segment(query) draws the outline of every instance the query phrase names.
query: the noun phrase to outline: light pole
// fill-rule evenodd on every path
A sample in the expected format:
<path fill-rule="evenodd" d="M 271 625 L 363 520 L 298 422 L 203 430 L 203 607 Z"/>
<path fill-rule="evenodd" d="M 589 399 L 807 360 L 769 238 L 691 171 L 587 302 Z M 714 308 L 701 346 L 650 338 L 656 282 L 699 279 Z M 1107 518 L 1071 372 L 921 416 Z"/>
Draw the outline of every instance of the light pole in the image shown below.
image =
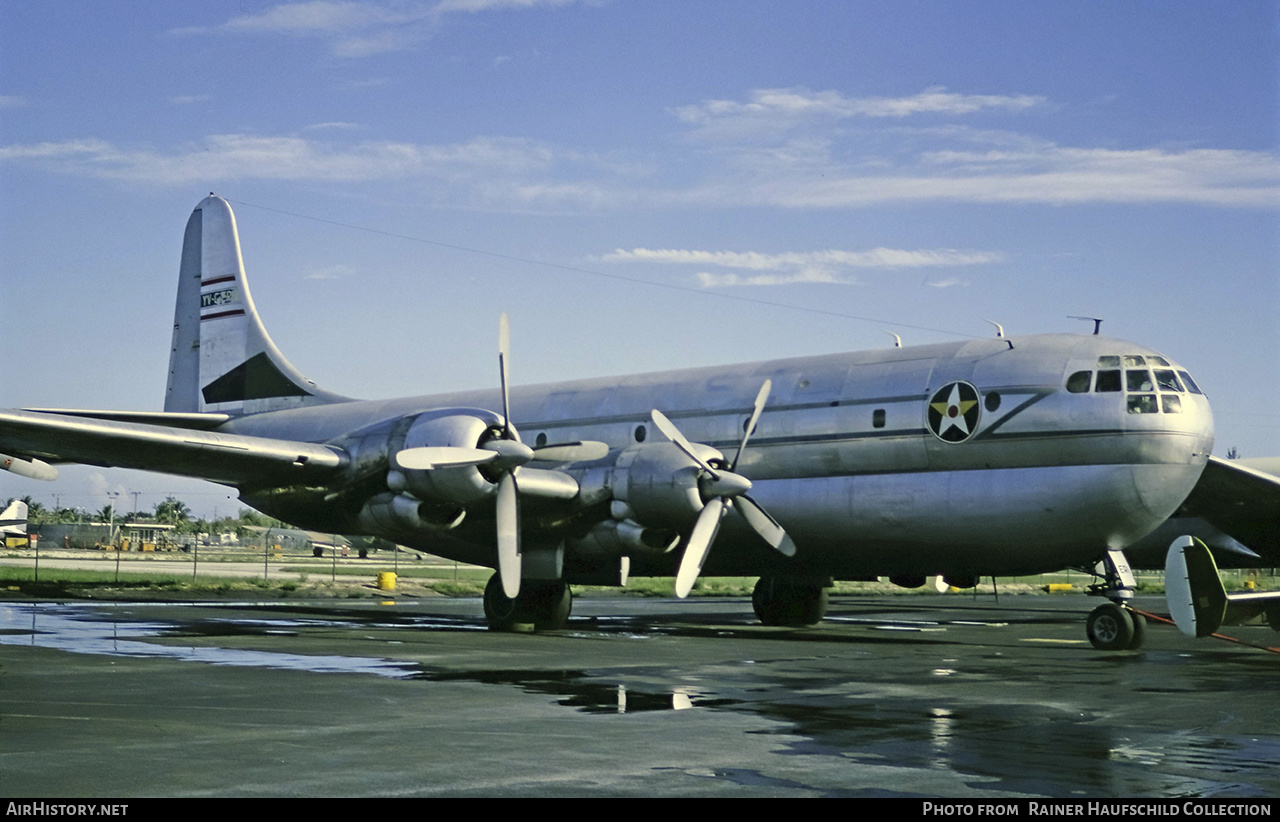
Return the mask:
<path fill-rule="evenodd" d="M 113 547 L 116 553 L 115 574 L 115 581 L 118 585 L 119 577 L 120 553 L 120 547 L 114 538 L 114 516 L 116 503 L 120 495 L 120 491 L 109 491 L 105 494 L 112 500 L 109 504 L 109 542 Z"/>

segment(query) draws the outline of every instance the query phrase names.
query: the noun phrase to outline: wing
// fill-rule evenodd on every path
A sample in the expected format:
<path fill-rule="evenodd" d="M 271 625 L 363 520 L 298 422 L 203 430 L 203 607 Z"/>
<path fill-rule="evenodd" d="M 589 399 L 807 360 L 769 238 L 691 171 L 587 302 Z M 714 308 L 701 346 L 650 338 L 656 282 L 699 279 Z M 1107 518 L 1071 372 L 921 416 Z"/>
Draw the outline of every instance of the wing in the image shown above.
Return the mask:
<path fill-rule="evenodd" d="M 1226 460 L 1211 456 L 1198 483 L 1184 504 L 1184 513 L 1200 517 L 1230 536 L 1272 561 L 1280 554 L 1280 459 L 1274 458 L 1251 460 Z"/>
<path fill-rule="evenodd" d="M 171 425 L 155 424 L 166 420 L 164 415 L 148 414 L 147 423 L 27 410 L 1 410 L 0 415 L 0 452 L 51 462 L 69 462 L 155 471 L 209 480 L 238 487 L 266 486 L 316 481 L 332 475 L 348 463 L 348 456 L 341 449 L 314 443 L 219 433 L 191 428 L 190 415 L 175 415 Z"/>

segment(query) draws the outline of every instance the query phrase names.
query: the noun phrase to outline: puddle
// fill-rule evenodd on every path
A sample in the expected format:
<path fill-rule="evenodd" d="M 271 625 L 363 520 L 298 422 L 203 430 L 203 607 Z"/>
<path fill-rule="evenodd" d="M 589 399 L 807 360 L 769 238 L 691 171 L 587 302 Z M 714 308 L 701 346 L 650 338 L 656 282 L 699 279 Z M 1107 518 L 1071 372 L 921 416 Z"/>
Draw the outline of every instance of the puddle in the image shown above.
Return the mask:
<path fill-rule="evenodd" d="M 138 621 L 119 622 L 72 606 L 46 606 L 7 605 L 0 608 L 0 644 L 45 648 L 73 653 L 132 657 L 165 658 L 209 664 L 329 673 L 362 673 L 394 678 L 405 678 L 418 673 L 418 666 L 388 660 L 330 655 L 289 654 L 210 647 L 178 647 L 147 642 L 142 638 L 179 636 L 183 633 L 170 623 Z M 267 634 L 266 621 L 252 630 L 200 631 L 189 631 L 188 635 L 210 636 L 253 633 Z"/>

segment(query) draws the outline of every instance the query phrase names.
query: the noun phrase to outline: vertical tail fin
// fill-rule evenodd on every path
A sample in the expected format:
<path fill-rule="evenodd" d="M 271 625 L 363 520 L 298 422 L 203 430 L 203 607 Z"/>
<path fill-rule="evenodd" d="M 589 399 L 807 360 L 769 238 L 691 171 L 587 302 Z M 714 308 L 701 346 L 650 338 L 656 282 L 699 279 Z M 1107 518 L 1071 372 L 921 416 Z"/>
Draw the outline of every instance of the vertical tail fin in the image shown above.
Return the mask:
<path fill-rule="evenodd" d="M 1188 636 L 1203 637 L 1213 634 L 1222 624 L 1226 610 L 1228 599 L 1215 562 L 1208 548 L 1201 540 L 1184 535 L 1171 544 L 1167 554 L 1165 580 L 1167 605 L 1178 629 Z"/>
<path fill-rule="evenodd" d="M 26 503 L 20 500 L 14 500 L 0 515 L 0 535 L 24 536 L 27 534 L 28 516 L 28 507 Z M 4 544 L 1 539 L 0 544 Z"/>
<path fill-rule="evenodd" d="M 165 407 L 166 412 L 211 412 L 247 414 L 342 401 L 348 398 L 323 390 L 300 373 L 281 353 L 269 337 L 254 306 L 246 280 L 234 214 L 225 199 L 211 195 L 200 202 L 189 219 L 184 236 Z"/>

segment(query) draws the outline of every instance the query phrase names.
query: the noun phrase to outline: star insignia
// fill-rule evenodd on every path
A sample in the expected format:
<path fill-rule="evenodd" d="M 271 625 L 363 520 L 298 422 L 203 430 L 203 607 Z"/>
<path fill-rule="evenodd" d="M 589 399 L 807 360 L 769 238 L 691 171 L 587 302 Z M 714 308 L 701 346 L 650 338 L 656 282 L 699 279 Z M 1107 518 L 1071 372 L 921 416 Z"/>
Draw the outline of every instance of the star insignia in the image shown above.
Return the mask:
<path fill-rule="evenodd" d="M 928 404 L 927 416 L 930 430 L 941 439 L 948 442 L 960 442 L 966 440 L 976 431 L 980 415 L 979 395 L 977 389 L 967 382 L 957 381 L 944 386 L 934 393 Z"/>

